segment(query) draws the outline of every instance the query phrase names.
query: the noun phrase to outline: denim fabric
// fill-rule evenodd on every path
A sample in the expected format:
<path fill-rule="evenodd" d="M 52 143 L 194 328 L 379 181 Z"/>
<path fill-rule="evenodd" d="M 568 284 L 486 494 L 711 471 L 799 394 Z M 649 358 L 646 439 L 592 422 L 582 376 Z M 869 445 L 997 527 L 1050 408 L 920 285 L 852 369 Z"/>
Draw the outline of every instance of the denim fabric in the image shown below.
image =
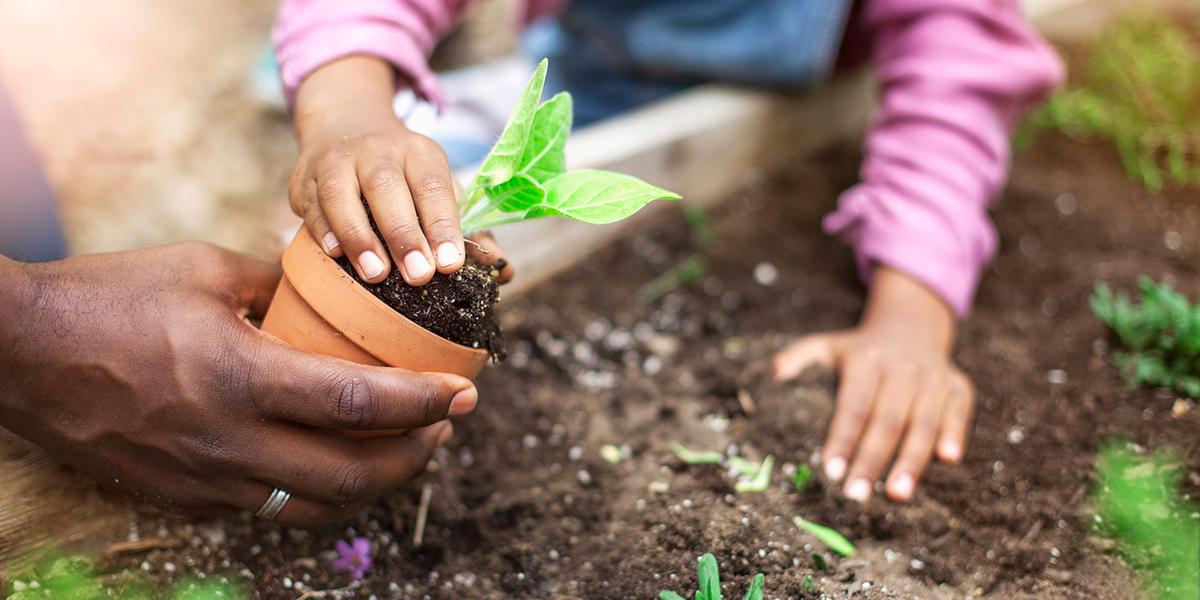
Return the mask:
<path fill-rule="evenodd" d="M 28 142 L 13 105 L 4 89 L 0 85 L 0 254 L 16 260 L 31 262 L 55 260 L 65 258 L 67 254 L 66 244 L 60 227 L 55 198 L 34 151 Z"/>
<path fill-rule="evenodd" d="M 553 42 L 533 52 L 551 57 L 553 66 L 547 86 L 550 93 L 568 89 L 576 98 L 576 123 L 586 124 L 704 82 L 719 81 L 771 87 L 806 87 L 824 80 L 834 65 L 852 0 L 574 0 L 549 37 Z"/>

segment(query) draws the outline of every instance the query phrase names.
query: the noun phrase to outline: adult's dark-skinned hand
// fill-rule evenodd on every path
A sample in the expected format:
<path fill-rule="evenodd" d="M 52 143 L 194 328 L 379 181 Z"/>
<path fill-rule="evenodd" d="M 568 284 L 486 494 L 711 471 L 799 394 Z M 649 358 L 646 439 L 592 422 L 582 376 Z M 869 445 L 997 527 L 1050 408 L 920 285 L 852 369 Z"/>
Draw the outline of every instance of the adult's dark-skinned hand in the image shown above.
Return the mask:
<path fill-rule="evenodd" d="M 179 510 L 258 509 L 276 486 L 294 495 L 277 520 L 293 525 L 325 521 L 342 516 L 348 508 L 389 491 L 421 471 L 435 449 L 449 439 L 453 429 L 448 419 L 471 412 L 478 394 L 471 381 L 457 376 L 360 365 L 296 351 L 247 322 L 265 312 L 280 276 L 278 267 L 205 244 L 183 243 L 131 252 L 88 256 L 35 266 L 0 260 L 0 424 L 98 479 L 103 484 Z M 380 429 L 409 430 L 407 434 L 358 440 L 338 430 L 370 431 Z"/>

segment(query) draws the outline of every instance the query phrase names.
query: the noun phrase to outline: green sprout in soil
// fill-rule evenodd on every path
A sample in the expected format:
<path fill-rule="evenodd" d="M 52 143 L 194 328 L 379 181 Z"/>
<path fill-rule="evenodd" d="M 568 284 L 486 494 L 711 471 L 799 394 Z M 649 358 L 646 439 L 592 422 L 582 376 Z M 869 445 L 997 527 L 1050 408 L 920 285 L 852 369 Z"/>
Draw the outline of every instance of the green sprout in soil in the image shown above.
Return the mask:
<path fill-rule="evenodd" d="M 1098 284 L 1090 301 L 1091 308 L 1096 317 L 1111 329 L 1125 349 L 1115 355 L 1115 361 L 1133 387 L 1146 385 L 1170 388 L 1183 395 L 1194 398 L 1200 397 L 1200 303 L 1190 303 L 1186 297 L 1164 284 L 1157 284 L 1147 278 L 1142 278 L 1139 283 L 1142 301 L 1135 305 L 1126 295 L 1116 294 L 1105 284 Z"/>
<path fill-rule="evenodd" d="M 706 262 L 698 255 L 692 255 L 640 287 L 636 294 L 637 301 L 642 304 L 648 304 L 689 283 L 698 279 L 706 273 Z"/>
<path fill-rule="evenodd" d="M 735 485 L 735 490 L 739 493 L 760 493 L 765 491 L 769 486 L 770 480 L 774 465 L 774 456 L 768 455 L 749 481 L 738 481 Z"/>
<path fill-rule="evenodd" d="M 563 91 L 546 102 L 541 102 L 548 64 L 544 59 L 538 66 L 494 147 L 484 159 L 472 184 L 459 199 L 462 231 L 469 233 L 504 224 L 551 216 L 564 217 L 592 224 L 610 223 L 629 217 L 650 202 L 659 199 L 680 199 L 677 195 L 629 176 L 598 170 L 567 171 L 564 151 L 573 121 L 572 97 Z"/>
<path fill-rule="evenodd" d="M 723 455 L 715 451 L 694 451 L 689 449 L 678 443 L 673 443 L 671 447 L 672 452 L 682 461 L 687 464 L 693 465 L 710 464 L 717 464 L 721 463 L 723 459 Z"/>
<path fill-rule="evenodd" d="M 811 480 L 813 476 L 813 471 L 807 464 L 798 465 L 795 475 L 793 477 L 793 486 L 796 491 L 803 491 Z"/>
<path fill-rule="evenodd" d="M 611 464 L 619 464 L 623 459 L 622 453 L 620 448 L 612 444 L 605 444 L 600 449 L 600 457 Z"/>
<path fill-rule="evenodd" d="M 1079 85 L 1060 92 L 1032 117 L 1028 125 L 1032 130 L 1054 127 L 1073 137 L 1103 139 L 1115 144 L 1129 178 L 1142 183 L 1152 194 L 1161 191 L 1167 176 L 1182 185 L 1200 185 L 1200 79 L 1200 48 L 1186 27 L 1163 16 L 1138 14 L 1129 16 L 1115 23 L 1089 47 L 1084 81 Z"/>
<path fill-rule="evenodd" d="M 699 559 L 698 570 L 698 581 L 699 587 L 694 596 L 695 600 L 722 600 L 723 596 L 721 591 L 718 565 L 714 556 L 707 552 Z M 750 587 L 744 596 L 742 600 L 762 600 L 764 592 L 765 576 L 760 572 L 753 579 Z M 659 596 L 660 600 L 684 600 L 683 596 L 671 591 L 662 591 Z"/>
<path fill-rule="evenodd" d="M 847 538 L 837 531 L 829 527 L 795 516 L 792 521 L 799 527 L 823 543 L 835 552 L 845 557 L 853 556 L 857 549 Z"/>
<path fill-rule="evenodd" d="M 1114 442 L 1102 447 L 1097 460 L 1098 481 L 1092 497 L 1097 511 L 1096 520 L 1098 532 L 1117 541 L 1119 550 L 1128 562 L 1141 573 L 1152 596 L 1161 600 L 1192 600 L 1200 597 L 1200 505 L 1179 499 L 1176 494 L 1182 475 L 1181 461 L 1169 452 L 1161 451 L 1150 457 L 1140 455 L 1130 444 Z"/>

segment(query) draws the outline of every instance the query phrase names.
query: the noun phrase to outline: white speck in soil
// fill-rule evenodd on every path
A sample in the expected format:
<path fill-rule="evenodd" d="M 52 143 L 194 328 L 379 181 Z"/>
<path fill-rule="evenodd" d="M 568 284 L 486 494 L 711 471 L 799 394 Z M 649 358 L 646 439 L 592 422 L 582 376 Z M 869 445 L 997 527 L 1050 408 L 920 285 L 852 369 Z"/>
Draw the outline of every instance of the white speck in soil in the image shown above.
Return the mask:
<path fill-rule="evenodd" d="M 579 483 L 586 486 L 592 484 L 592 477 L 590 473 L 586 470 L 581 469 L 577 471 L 576 476 Z"/>
<path fill-rule="evenodd" d="M 1075 213 L 1078 205 L 1078 200 L 1075 195 L 1069 192 L 1065 192 L 1058 195 L 1055 199 L 1055 206 L 1058 212 L 1062 216 L 1069 216 Z"/>
<path fill-rule="evenodd" d="M 1005 465 L 1004 462 L 998 460 L 993 463 L 992 467 L 993 473 L 999 473 L 1005 469 Z"/>
<path fill-rule="evenodd" d="M 562 464 L 555 462 L 550 465 L 549 469 L 552 475 L 559 475 L 562 471 Z"/>
<path fill-rule="evenodd" d="M 1183 246 L 1183 237 L 1178 231 L 1167 231 L 1164 235 L 1164 244 L 1168 250 L 1177 251 Z"/>
<path fill-rule="evenodd" d="M 1050 552 L 1051 556 L 1057 558 L 1061 556 L 1061 554 L 1060 550 L 1056 547 L 1051 547 Z"/>
<path fill-rule="evenodd" d="M 1064 370 L 1058 369 L 1052 369 L 1047 374 L 1047 379 L 1051 384 L 1060 385 L 1065 384 L 1068 379 L 1068 375 Z"/>
<path fill-rule="evenodd" d="M 621 329 L 613 329 L 604 339 L 604 345 L 607 350 L 612 351 L 619 351 L 628 348 L 632 341 L 633 337 L 628 330 Z"/>
<path fill-rule="evenodd" d="M 644 374 L 651 377 L 661 372 L 663 365 L 662 359 L 657 356 L 651 356 L 646 358 L 642 365 L 642 369 Z"/>
<path fill-rule="evenodd" d="M 729 420 L 720 416 L 711 414 L 704 416 L 703 420 L 706 426 L 711 430 L 717 433 L 722 433 L 728 430 L 729 424 Z"/>
<path fill-rule="evenodd" d="M 530 449 L 536 448 L 539 445 L 540 441 L 535 435 L 531 434 L 526 434 L 522 439 L 522 444 L 525 448 Z"/>
<path fill-rule="evenodd" d="M 573 461 L 577 461 L 581 459 L 584 453 L 584 449 L 582 445 L 576 445 L 571 447 L 568 451 L 568 458 Z"/>
<path fill-rule="evenodd" d="M 462 467 L 469 467 L 473 465 L 474 461 L 474 457 L 472 452 L 469 447 L 464 447 L 460 449 L 459 456 L 459 462 Z"/>
<path fill-rule="evenodd" d="M 649 484 L 648 489 L 651 493 L 659 494 L 663 494 L 669 492 L 670 486 L 668 482 L 662 481 L 654 481 Z"/>
<path fill-rule="evenodd" d="M 757 264 L 753 271 L 753 277 L 756 283 L 763 286 L 772 286 L 777 282 L 779 274 L 778 270 L 772 263 L 764 261 Z"/>
<path fill-rule="evenodd" d="M 1007 441 L 1011 444 L 1020 444 L 1024 439 L 1025 435 L 1022 428 L 1018 426 L 1014 426 L 1007 432 Z"/>
<path fill-rule="evenodd" d="M 925 562 L 915 558 L 910 561 L 910 569 L 918 571 L 925 569 Z"/>
<path fill-rule="evenodd" d="M 683 500 L 682 500 L 681 504 L 683 508 L 690 508 L 694 505 L 691 499 L 685 499 Z"/>

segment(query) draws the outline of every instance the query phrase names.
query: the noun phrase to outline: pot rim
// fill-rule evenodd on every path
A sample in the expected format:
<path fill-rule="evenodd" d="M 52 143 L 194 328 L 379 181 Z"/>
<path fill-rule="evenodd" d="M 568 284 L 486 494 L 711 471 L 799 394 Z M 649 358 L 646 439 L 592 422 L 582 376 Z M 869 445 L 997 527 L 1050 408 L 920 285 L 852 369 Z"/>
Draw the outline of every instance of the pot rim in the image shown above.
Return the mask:
<path fill-rule="evenodd" d="M 397 346 L 439 346 L 473 362 L 490 357 L 487 349 L 470 347 L 447 339 L 410 320 L 375 296 L 352 277 L 321 249 L 307 228 L 302 227 L 283 255 L 282 264 L 285 275 L 299 295 L 310 307 L 351 341 L 387 364 L 395 364 L 391 357 L 407 353 L 399 350 Z M 404 333 L 381 340 L 377 332 L 362 325 L 381 322 L 387 330 Z M 319 293 L 328 289 L 344 289 L 351 290 L 341 294 Z"/>

